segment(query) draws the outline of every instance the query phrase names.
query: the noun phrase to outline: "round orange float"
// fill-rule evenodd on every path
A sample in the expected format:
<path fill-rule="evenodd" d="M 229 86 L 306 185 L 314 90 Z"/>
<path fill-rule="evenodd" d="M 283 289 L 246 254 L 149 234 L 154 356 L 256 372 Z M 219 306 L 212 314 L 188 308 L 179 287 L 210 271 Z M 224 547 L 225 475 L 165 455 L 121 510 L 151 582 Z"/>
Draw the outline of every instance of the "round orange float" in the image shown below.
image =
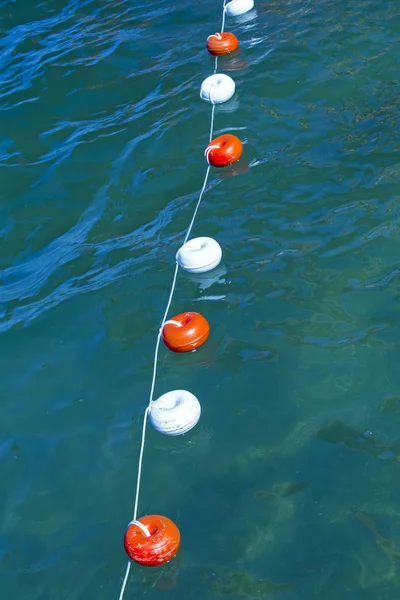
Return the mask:
<path fill-rule="evenodd" d="M 175 316 L 170 320 L 166 321 L 162 330 L 162 337 L 165 344 L 172 351 L 181 353 L 193 351 L 205 343 L 209 335 L 210 328 L 208 322 L 201 314 L 194 312 L 185 312 Z"/>
<path fill-rule="evenodd" d="M 206 45 L 208 50 L 211 55 L 218 56 L 228 54 L 234 52 L 237 48 L 239 44 L 237 37 L 233 34 L 228 32 L 221 33 L 216 33 L 208 37 Z"/>
<path fill-rule="evenodd" d="M 124 538 L 124 547 L 130 559 L 143 566 L 155 566 L 163 564 L 167 562 L 173 558 L 179 550 L 180 542 L 180 534 L 179 530 L 173 521 L 166 517 L 159 515 L 148 515 L 138 519 L 139 523 L 149 532 L 148 537 L 140 526 L 134 522 L 129 525 Z"/>
<path fill-rule="evenodd" d="M 239 160 L 242 154 L 243 148 L 241 141 L 235 136 L 231 134 L 225 134 L 212 140 L 205 150 L 205 155 L 208 162 L 211 166 L 218 167 L 224 167 L 230 165 Z"/>

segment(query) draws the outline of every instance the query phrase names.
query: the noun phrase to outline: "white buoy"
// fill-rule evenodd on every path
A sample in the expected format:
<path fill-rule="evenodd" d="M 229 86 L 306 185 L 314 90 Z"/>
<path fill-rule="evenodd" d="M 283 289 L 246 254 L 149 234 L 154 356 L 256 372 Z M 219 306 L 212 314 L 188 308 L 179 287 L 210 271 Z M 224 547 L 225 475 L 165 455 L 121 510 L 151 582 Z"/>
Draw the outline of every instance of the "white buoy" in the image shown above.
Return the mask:
<path fill-rule="evenodd" d="M 212 238 L 206 237 L 199 237 L 188 241 L 179 249 L 176 255 L 176 259 L 180 267 L 191 273 L 203 273 L 212 270 L 220 263 L 222 256 L 222 250 L 217 241 Z"/>
<path fill-rule="evenodd" d="M 173 390 L 161 396 L 151 404 L 149 415 L 150 420 L 154 428 L 159 432 L 166 435 L 175 436 L 187 433 L 196 425 L 199 420 L 201 412 L 201 407 L 197 398 L 191 393 L 185 390 Z"/>
<path fill-rule="evenodd" d="M 230 99 L 234 95 L 235 89 L 235 83 L 232 78 L 225 74 L 215 74 L 206 78 L 201 85 L 200 96 L 202 99 L 213 104 L 223 103 Z"/>
<path fill-rule="evenodd" d="M 232 0 L 226 4 L 225 9 L 227 16 L 238 16 L 243 14 L 251 10 L 254 6 L 254 0 Z"/>

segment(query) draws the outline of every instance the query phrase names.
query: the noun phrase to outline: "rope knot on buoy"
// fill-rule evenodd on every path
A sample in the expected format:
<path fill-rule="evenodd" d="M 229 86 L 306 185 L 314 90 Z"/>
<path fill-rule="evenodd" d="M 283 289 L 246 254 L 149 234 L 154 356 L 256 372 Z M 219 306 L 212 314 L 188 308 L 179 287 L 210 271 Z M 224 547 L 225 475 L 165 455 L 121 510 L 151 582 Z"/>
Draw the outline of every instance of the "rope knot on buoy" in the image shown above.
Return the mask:
<path fill-rule="evenodd" d="M 128 525 L 128 529 L 130 525 L 135 525 L 144 533 L 145 537 L 150 537 L 151 535 L 151 534 L 146 526 L 142 524 L 139 520 L 134 519 L 133 521 L 132 519 Z"/>

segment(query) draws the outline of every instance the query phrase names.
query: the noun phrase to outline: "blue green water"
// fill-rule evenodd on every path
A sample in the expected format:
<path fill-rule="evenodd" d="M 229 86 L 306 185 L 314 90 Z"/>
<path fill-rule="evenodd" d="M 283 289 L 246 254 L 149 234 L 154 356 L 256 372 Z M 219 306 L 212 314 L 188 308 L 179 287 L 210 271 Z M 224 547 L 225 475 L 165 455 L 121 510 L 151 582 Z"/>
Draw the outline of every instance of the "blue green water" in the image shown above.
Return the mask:
<path fill-rule="evenodd" d="M 179 356 L 161 349 L 156 396 L 175 388 L 190 389 L 202 403 L 201 423 L 189 435 L 171 440 L 148 428 L 139 514 L 160 513 L 172 518 L 180 528 L 183 544 L 177 559 L 157 570 L 133 566 L 125 598 L 205 600 L 276 597 L 280 600 L 398 600 L 400 579 L 399 211 L 399 69 L 400 7 L 397 0 L 256 1 L 256 11 L 226 25 L 240 39 L 240 53 L 220 61 L 220 70 L 234 77 L 238 92 L 231 103 L 216 108 L 215 135 L 228 130 L 244 141 L 244 157 L 235 167 L 213 172 L 192 234 L 216 237 L 223 249 L 223 264 L 217 272 L 201 278 L 180 274 L 170 316 L 189 309 L 203 313 L 211 325 L 210 341 L 197 353 Z M 132 515 L 142 416 L 148 400 L 155 340 L 173 275 L 174 261 L 203 182 L 211 108 L 198 97 L 202 80 L 213 71 L 213 59 L 204 51 L 205 38 L 220 27 L 222 1 L 50 0 L 0 0 L 0 370 L 1 392 L 0 449 L 0 597 L 9 600 L 102 600 L 118 598 L 126 562 L 122 539 Z"/>

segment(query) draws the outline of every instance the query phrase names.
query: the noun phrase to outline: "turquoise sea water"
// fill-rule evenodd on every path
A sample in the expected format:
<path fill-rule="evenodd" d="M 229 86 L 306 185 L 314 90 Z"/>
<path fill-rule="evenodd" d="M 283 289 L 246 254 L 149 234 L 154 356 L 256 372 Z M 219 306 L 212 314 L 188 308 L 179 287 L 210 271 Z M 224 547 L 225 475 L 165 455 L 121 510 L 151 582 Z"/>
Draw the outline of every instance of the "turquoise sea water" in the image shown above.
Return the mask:
<path fill-rule="evenodd" d="M 139 514 L 162 513 L 173 519 L 181 529 L 182 547 L 178 557 L 161 569 L 132 568 L 125 598 L 172 599 L 386 600 L 398 600 L 400 584 L 399 201 L 399 71 L 400 7 L 397 0 L 275 0 L 256 3 L 256 11 L 226 24 L 240 39 L 240 52 L 220 62 L 220 70 L 234 77 L 238 91 L 233 101 L 215 110 L 215 133 L 234 132 L 246 144 L 241 162 L 223 171 L 213 170 L 192 234 L 214 236 L 224 249 L 223 263 L 216 273 L 198 278 L 180 274 L 170 315 L 191 309 L 203 313 L 212 325 L 209 342 L 195 354 L 177 356 L 161 348 L 156 396 L 175 388 L 190 389 L 202 402 L 202 421 L 189 435 L 171 440 L 148 428 Z M 149 395 L 155 339 L 171 283 L 175 256 L 189 222 L 205 175 L 204 149 L 208 140 L 211 107 L 198 98 L 201 81 L 213 71 L 213 60 L 204 50 L 205 39 L 220 27 L 222 1 L 50 0 L 42 2 L 0 0 L 0 347 L 1 409 L 0 432 L 0 597 L 9 600 L 102 600 L 118 598 L 127 559 L 121 541 L 132 514 L 142 417 Z"/>

